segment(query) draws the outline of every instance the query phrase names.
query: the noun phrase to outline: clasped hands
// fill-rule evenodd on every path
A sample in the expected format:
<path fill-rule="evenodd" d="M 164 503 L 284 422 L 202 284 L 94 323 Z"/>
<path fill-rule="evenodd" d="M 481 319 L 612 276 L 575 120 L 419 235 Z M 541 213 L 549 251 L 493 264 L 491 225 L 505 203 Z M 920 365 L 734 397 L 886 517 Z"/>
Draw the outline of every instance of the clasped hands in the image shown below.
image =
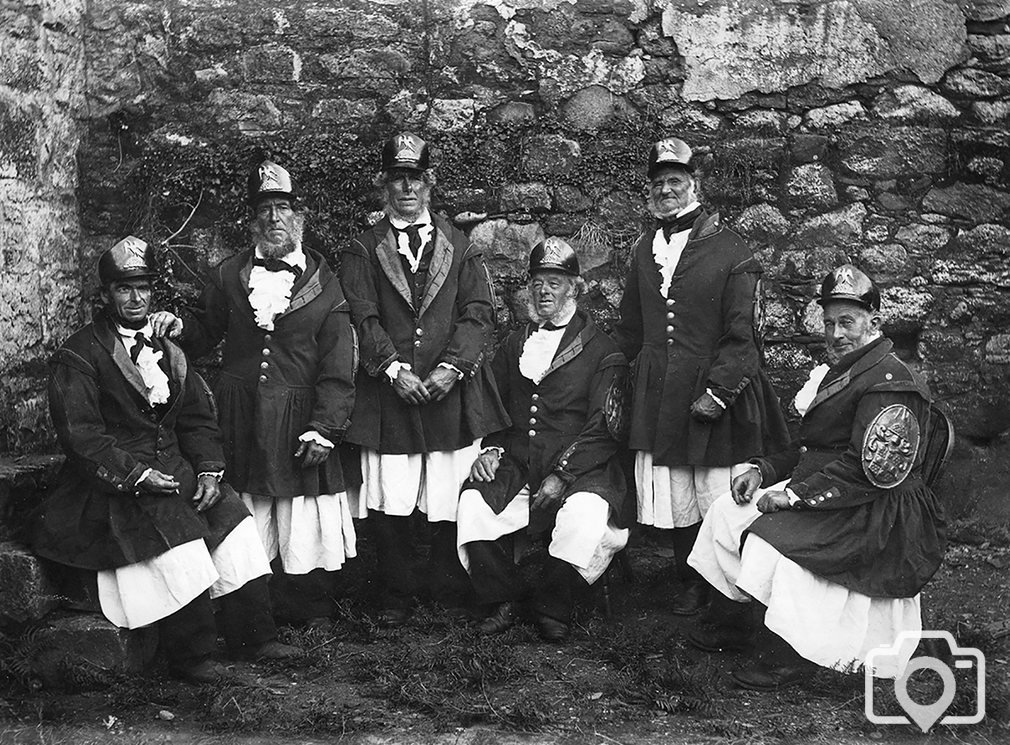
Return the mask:
<path fill-rule="evenodd" d="M 762 481 L 762 476 L 760 470 L 756 468 L 751 468 L 733 479 L 731 487 L 732 498 L 737 504 L 742 505 L 750 502 Z M 785 491 L 777 490 L 767 490 L 761 495 L 756 505 L 758 510 L 763 513 L 769 513 L 790 509 L 790 500 L 788 495 Z"/>
<path fill-rule="evenodd" d="M 445 397 L 457 382 L 458 376 L 456 372 L 446 367 L 436 366 L 423 381 L 420 377 L 411 370 L 401 366 L 396 377 L 392 382 L 393 389 L 401 399 L 410 404 L 420 405 L 434 401 L 439 401 Z"/>

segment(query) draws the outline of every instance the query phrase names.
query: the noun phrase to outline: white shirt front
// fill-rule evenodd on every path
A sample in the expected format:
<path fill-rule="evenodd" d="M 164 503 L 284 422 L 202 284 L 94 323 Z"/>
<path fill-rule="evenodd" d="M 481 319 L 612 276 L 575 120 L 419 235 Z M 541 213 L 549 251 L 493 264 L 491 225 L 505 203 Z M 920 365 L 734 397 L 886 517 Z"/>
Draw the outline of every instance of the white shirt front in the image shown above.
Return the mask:
<path fill-rule="evenodd" d="M 523 349 L 519 359 L 519 370 L 523 376 L 537 384 L 541 381 L 551 364 L 559 346 L 567 325 L 575 315 L 576 308 L 574 306 L 566 316 L 558 319 L 555 325 L 563 327 L 550 330 L 541 328 L 531 334 L 524 343 Z"/>
<path fill-rule="evenodd" d="M 397 231 L 396 234 L 398 246 L 397 252 L 406 258 L 413 274 L 418 271 L 422 255 L 431 238 L 434 229 L 429 212 L 426 208 L 416 221 L 411 222 L 402 220 L 396 217 L 390 216 L 390 222 Z M 420 242 L 416 255 L 410 250 L 408 234 L 404 231 L 411 225 L 418 225 Z"/>
<path fill-rule="evenodd" d="M 285 311 L 289 306 L 292 288 L 296 280 L 295 274 L 287 271 L 272 272 L 264 267 L 253 265 L 249 281 L 250 290 L 249 301 L 254 311 L 254 317 L 258 326 L 266 330 L 273 330 L 275 317 Z M 280 260 L 291 266 L 300 268 L 304 273 L 307 265 L 306 256 L 299 245 Z M 256 257 L 261 259 L 266 258 L 258 247 L 255 252 Z"/>
<path fill-rule="evenodd" d="M 167 403 L 170 396 L 169 381 L 167 376 L 158 363 L 163 357 L 163 351 L 155 351 L 149 342 L 153 337 L 153 329 L 149 321 L 142 329 L 130 329 L 117 325 L 117 332 L 128 353 L 131 354 L 135 345 L 137 335 L 142 334 L 149 341 L 141 349 L 135 363 L 140 373 L 146 388 L 145 394 L 148 401 L 151 406 Z"/>
<path fill-rule="evenodd" d="M 660 290 L 664 297 L 668 294 L 672 282 L 672 278 L 690 234 L 690 227 L 679 232 L 671 234 L 669 241 L 665 238 L 663 228 L 657 229 L 653 238 L 652 247 L 653 254 L 661 275 Z M 679 217 L 699 207 L 699 202 L 694 201 L 678 212 L 675 217 Z"/>

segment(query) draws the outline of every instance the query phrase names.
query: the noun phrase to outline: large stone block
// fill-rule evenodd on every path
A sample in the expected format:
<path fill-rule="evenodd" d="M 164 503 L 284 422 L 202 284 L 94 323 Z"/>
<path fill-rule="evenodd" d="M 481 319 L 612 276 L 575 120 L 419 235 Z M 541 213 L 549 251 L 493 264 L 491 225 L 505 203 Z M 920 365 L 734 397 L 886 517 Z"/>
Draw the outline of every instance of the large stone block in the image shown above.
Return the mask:
<path fill-rule="evenodd" d="M 932 127 L 901 127 L 871 129 L 862 127 L 845 132 L 841 141 L 841 164 L 853 174 L 880 179 L 887 179 L 945 172 L 947 159 L 947 134 L 945 130 Z"/>
<path fill-rule="evenodd" d="M 788 232 L 789 222 L 778 209 L 771 205 L 762 203 L 748 207 L 741 212 L 734 224 L 735 229 L 744 237 L 756 243 L 768 243 L 780 239 Z"/>
<path fill-rule="evenodd" d="M 538 182 L 516 184 L 507 184 L 503 187 L 501 195 L 501 209 L 508 212 L 518 212 L 533 211 L 542 212 L 550 209 L 551 203 L 550 193 L 545 184 Z"/>
<path fill-rule="evenodd" d="M 932 294 L 923 290 L 902 286 L 897 286 L 883 289 L 881 303 L 885 332 L 900 333 L 914 332 L 922 328 L 934 302 Z"/>
<path fill-rule="evenodd" d="M 840 247 L 857 245 L 861 242 L 863 235 L 862 226 L 867 213 L 866 207 L 859 202 L 837 210 L 810 218 L 798 226 L 792 241 L 792 248 L 811 249 L 821 249 L 829 247 Z"/>
<path fill-rule="evenodd" d="M 830 169 L 819 163 L 811 163 L 798 166 L 791 171 L 786 183 L 786 192 L 794 206 L 817 209 L 831 208 L 838 204 L 838 195 L 834 184 L 833 175 Z"/>
<path fill-rule="evenodd" d="M 974 68 L 965 68 L 952 71 L 944 78 L 943 85 L 950 92 L 958 95 L 973 98 L 995 98 L 1010 93 L 1010 81 L 996 73 Z"/>
<path fill-rule="evenodd" d="M 473 99 L 464 98 L 462 99 L 434 99 L 431 104 L 427 125 L 433 132 L 450 132 L 466 130 L 472 127 L 475 115 L 475 103 Z"/>
<path fill-rule="evenodd" d="M 895 233 L 895 240 L 911 251 L 918 253 L 932 254 L 946 246 L 951 237 L 951 231 L 945 226 L 913 223 L 902 227 Z"/>
<path fill-rule="evenodd" d="M 234 91 L 214 90 L 208 98 L 208 103 L 212 106 L 219 121 L 237 128 L 244 135 L 261 135 L 276 131 L 281 127 L 282 119 L 281 111 L 269 96 Z"/>
<path fill-rule="evenodd" d="M 377 103 L 371 99 L 350 99 L 336 98 L 320 100 L 315 106 L 312 113 L 313 118 L 335 125 L 347 125 L 364 128 L 370 127 L 373 123 L 378 111 Z"/>
<path fill-rule="evenodd" d="M 536 223 L 515 223 L 499 218 L 484 221 L 476 225 L 470 233 L 470 240 L 483 250 L 484 257 L 495 276 L 516 276 L 525 275 L 530 252 L 534 246 L 545 238 L 542 228 Z"/>
<path fill-rule="evenodd" d="M 294 50 L 289 47 L 278 44 L 269 44 L 249 49 L 242 54 L 242 64 L 247 81 L 255 83 L 291 83 L 298 82 L 301 76 L 302 61 L 300 55 Z"/>
<path fill-rule="evenodd" d="M 922 201 L 924 210 L 967 220 L 974 223 L 1003 222 L 1010 213 L 1010 193 L 998 190 L 983 184 L 972 184 L 959 182 L 947 187 L 932 187 Z"/>
<path fill-rule="evenodd" d="M 46 688 L 71 689 L 90 687 L 116 673 L 141 671 L 153 660 L 157 647 L 157 631 L 151 628 L 128 631 L 115 626 L 99 615 L 79 613 L 63 613 L 50 615 L 45 626 L 33 636 L 31 668 Z"/>
<path fill-rule="evenodd" d="M 598 129 L 618 116 L 625 115 L 631 110 L 626 101 L 620 96 L 616 95 L 603 86 L 593 85 L 577 92 L 566 101 L 562 108 L 563 115 L 569 126 L 576 130 L 582 131 Z"/>
<path fill-rule="evenodd" d="M 873 108 L 876 114 L 884 119 L 914 123 L 936 123 L 955 119 L 961 114 L 960 110 L 944 97 L 922 86 L 910 85 L 902 85 L 890 90 L 884 91 L 875 98 Z"/>
<path fill-rule="evenodd" d="M 538 136 L 532 139 L 527 148 L 522 161 L 522 166 L 526 173 L 533 177 L 541 177 L 555 175 L 566 175 L 572 172 L 581 157 L 581 149 L 578 142 L 558 135 L 548 134 Z"/>
<path fill-rule="evenodd" d="M 960 0 L 960 5 L 969 21 L 990 21 L 1010 16 L 1010 0 Z"/>
<path fill-rule="evenodd" d="M 685 60 L 686 78 L 681 95 L 688 100 L 732 99 L 748 91 L 774 92 L 816 81 L 827 87 L 839 88 L 897 70 L 909 69 L 927 84 L 937 81 L 945 71 L 965 57 L 965 21 L 957 6 L 944 0 L 880 0 L 870 3 L 847 0 L 830 0 L 812 5 L 725 0 L 689 6 L 676 0 L 666 0 L 663 12 L 663 33 L 673 38 Z"/>
<path fill-rule="evenodd" d="M 48 579 L 39 560 L 21 545 L 10 541 L 0 542 L 0 622 L 22 622 L 41 618 L 59 605 L 60 598 L 55 587 Z"/>

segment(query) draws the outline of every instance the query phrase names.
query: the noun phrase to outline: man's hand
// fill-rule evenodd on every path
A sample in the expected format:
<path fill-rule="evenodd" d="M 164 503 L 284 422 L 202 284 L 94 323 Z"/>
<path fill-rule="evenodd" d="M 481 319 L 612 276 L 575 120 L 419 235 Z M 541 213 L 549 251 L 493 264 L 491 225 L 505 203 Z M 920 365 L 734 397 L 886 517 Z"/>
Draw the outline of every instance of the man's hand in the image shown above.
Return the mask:
<path fill-rule="evenodd" d="M 739 505 L 745 504 L 750 502 L 756 490 L 760 487 L 762 480 L 761 472 L 756 468 L 752 468 L 740 474 L 732 480 L 731 491 L 733 499 Z"/>
<path fill-rule="evenodd" d="M 758 501 L 757 506 L 758 510 L 763 513 L 770 513 L 790 509 L 789 498 L 785 491 L 766 491 Z"/>
<path fill-rule="evenodd" d="M 138 488 L 146 492 L 157 494 L 166 495 L 178 493 L 180 484 L 173 476 L 165 474 L 153 468 L 149 474 L 137 484 Z"/>
<path fill-rule="evenodd" d="M 501 456 L 497 450 L 490 450 L 479 455 L 472 466 L 470 474 L 470 480 L 477 481 L 489 482 L 494 480 L 496 472 L 500 464 L 500 460 Z"/>
<path fill-rule="evenodd" d="M 157 337 L 177 338 L 181 335 L 183 328 L 183 320 L 169 311 L 157 311 L 148 315 L 152 326 L 153 334 Z"/>
<path fill-rule="evenodd" d="M 561 500 L 565 485 L 559 477 L 552 473 L 545 478 L 541 484 L 539 489 L 534 498 L 532 509 L 537 510 L 549 510 L 556 506 Z"/>
<path fill-rule="evenodd" d="M 300 442 L 294 454 L 295 458 L 302 458 L 302 468 L 315 467 L 322 464 L 329 456 L 332 449 L 314 441 Z"/>
<path fill-rule="evenodd" d="M 431 396 L 424 383 L 414 372 L 401 366 L 396 379 L 392 383 L 394 390 L 400 398 L 410 404 L 419 405 L 426 403 L 431 400 Z"/>
<path fill-rule="evenodd" d="M 216 476 L 205 474 L 198 477 L 197 488 L 193 500 L 197 511 L 202 512 L 212 507 L 221 499 L 222 495 L 218 481 Z"/>
<path fill-rule="evenodd" d="M 424 386 L 430 394 L 432 401 L 438 401 L 445 397 L 459 379 L 457 373 L 451 369 L 444 367 L 436 366 L 428 375 L 424 381 Z"/>
<path fill-rule="evenodd" d="M 691 414 L 697 420 L 704 422 L 714 422 L 722 415 L 723 409 L 707 391 L 691 404 Z"/>

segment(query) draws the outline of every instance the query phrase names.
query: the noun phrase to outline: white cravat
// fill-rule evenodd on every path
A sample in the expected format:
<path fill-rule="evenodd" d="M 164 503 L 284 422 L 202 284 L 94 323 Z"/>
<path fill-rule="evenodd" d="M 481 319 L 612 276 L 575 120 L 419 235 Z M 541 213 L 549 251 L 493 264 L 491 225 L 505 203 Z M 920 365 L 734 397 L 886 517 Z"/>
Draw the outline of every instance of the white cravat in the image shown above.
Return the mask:
<path fill-rule="evenodd" d="M 412 273 L 417 274 L 423 253 L 430 240 L 434 229 L 429 212 L 426 208 L 415 222 L 405 221 L 393 216 L 389 218 L 392 225 L 396 230 L 396 235 L 398 247 L 397 252 L 406 258 Z M 409 237 L 405 230 L 412 225 L 418 225 L 420 242 L 416 256 L 411 252 L 409 244 Z"/>
<path fill-rule="evenodd" d="M 147 323 L 143 328 L 134 330 L 117 325 L 117 330 L 128 354 L 132 352 L 138 334 L 143 334 L 148 341 L 141 349 L 135 363 L 140 373 L 146 388 L 145 394 L 148 401 L 151 406 L 167 403 L 170 396 L 169 379 L 158 363 L 163 357 L 163 351 L 155 351 L 149 342 L 153 337 L 153 330 L 151 324 Z"/>
<path fill-rule="evenodd" d="M 668 294 L 672 282 L 672 278 L 690 234 L 690 227 L 682 231 L 671 234 L 669 241 L 665 238 L 663 228 L 658 228 L 653 236 L 652 248 L 653 254 L 661 275 L 660 291 L 664 297 Z M 699 207 L 699 202 L 693 201 L 674 216 L 679 217 Z"/>
<path fill-rule="evenodd" d="M 296 280 L 295 274 L 288 271 L 273 272 L 263 267 L 253 265 L 249 281 L 250 290 L 249 301 L 254 311 L 255 320 L 258 326 L 266 330 L 273 330 L 275 317 L 288 308 L 293 286 Z M 305 255 L 300 246 L 279 259 L 291 266 L 298 267 L 304 272 L 307 264 Z M 266 258 L 257 247 L 255 254 L 257 258 Z"/>
<path fill-rule="evenodd" d="M 820 364 L 812 370 L 808 379 L 797 393 L 794 399 L 793 404 L 799 414 L 803 417 L 809 408 L 826 374 L 830 368 L 828 364 Z"/>
<path fill-rule="evenodd" d="M 574 316 L 576 308 L 572 308 L 571 312 L 556 321 L 556 325 L 563 327 L 550 330 L 541 328 L 531 334 L 525 341 L 519 360 L 519 370 L 523 376 L 537 384 L 542 380 L 547 370 L 550 366 L 557 351 L 565 331 L 565 328 Z"/>

